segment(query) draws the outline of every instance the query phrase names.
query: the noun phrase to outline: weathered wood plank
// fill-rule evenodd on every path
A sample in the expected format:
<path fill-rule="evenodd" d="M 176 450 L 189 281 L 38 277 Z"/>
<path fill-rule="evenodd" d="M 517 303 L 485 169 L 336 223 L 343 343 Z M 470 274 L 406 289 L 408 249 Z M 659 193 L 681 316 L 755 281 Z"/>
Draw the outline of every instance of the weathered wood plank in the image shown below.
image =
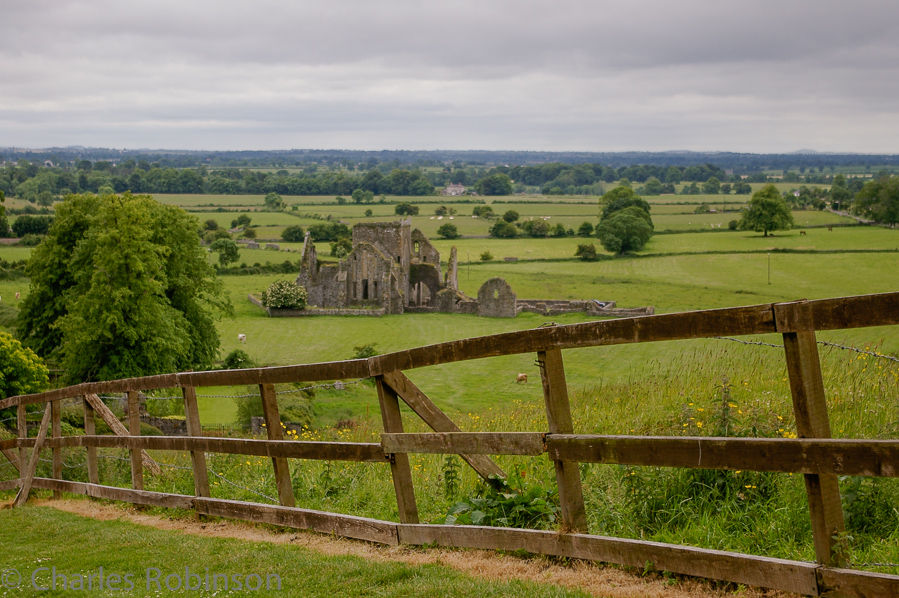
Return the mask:
<path fill-rule="evenodd" d="M 610 464 L 776 472 L 808 474 L 812 473 L 888 477 L 899 477 L 899 441 L 891 440 L 780 439 L 762 438 L 594 436 L 588 435 L 546 435 L 546 450 L 550 459 L 556 460 Z"/>
<path fill-rule="evenodd" d="M 134 437 L 140 436 L 140 426 L 139 395 L 138 391 L 127 391 L 127 407 L 130 435 Z M 141 450 L 130 450 L 132 481 L 132 487 L 136 490 L 144 490 L 144 485 Z"/>
<path fill-rule="evenodd" d="M 51 411 L 51 404 L 47 404 L 34 445 L 31 455 L 24 470 L 20 475 L 21 485 L 15 498 L 13 506 L 17 507 L 23 505 L 28 499 L 42 448 L 50 427 Z"/>
<path fill-rule="evenodd" d="M 367 541 L 393 545 L 397 544 L 397 523 L 297 508 L 259 504 L 220 499 L 196 498 L 194 502 L 196 510 L 200 514 L 246 520 L 299 529 L 307 529 L 319 532 Z"/>
<path fill-rule="evenodd" d="M 400 544 L 425 545 L 436 544 L 442 546 L 502 550 L 523 550 L 534 553 L 625 565 L 642 569 L 650 562 L 656 570 L 665 570 L 681 574 L 723 580 L 817 596 L 816 565 L 813 564 L 653 542 L 578 534 L 562 534 L 546 531 L 471 526 L 401 525 L 397 526 Z"/>
<path fill-rule="evenodd" d="M 370 358 L 372 376 L 433 365 L 495 356 L 544 351 L 555 348 L 559 349 L 658 341 L 768 333 L 775 332 L 772 304 L 610 320 L 540 328 L 448 342 Z"/>
<path fill-rule="evenodd" d="M 13 479 L 0 482 L 0 491 L 6 491 L 16 489 L 19 485 L 21 479 Z"/>
<path fill-rule="evenodd" d="M 61 437 L 61 406 L 60 401 L 54 401 L 50 403 L 51 409 L 51 438 L 57 438 Z M 62 453 L 61 448 L 52 448 L 52 476 L 57 479 L 62 479 Z M 58 491 L 53 491 L 53 499 L 62 499 L 62 494 Z"/>
<path fill-rule="evenodd" d="M 317 442 L 309 441 L 274 441 L 250 439 L 176 436 L 128 437 L 85 435 L 47 441 L 48 445 L 70 447 L 126 448 L 131 449 L 184 451 L 198 451 L 208 453 L 236 454 L 263 457 L 339 461 L 387 463 L 388 461 L 380 444 L 374 443 Z"/>
<path fill-rule="evenodd" d="M 393 482 L 395 490 L 400 520 L 404 523 L 419 523 L 417 508 L 408 455 L 403 453 L 389 454 Z M 388 433 L 403 433 L 403 425 L 397 393 L 388 385 L 384 381 L 382 377 L 376 377 L 376 383 L 384 431 Z"/>
<path fill-rule="evenodd" d="M 444 433 L 461 432 L 460 428 L 441 410 L 407 377 L 401 372 L 394 372 L 383 375 L 383 379 L 414 412 L 434 431 Z M 465 461 L 485 480 L 489 480 L 491 475 L 506 478 L 506 473 L 488 457 L 484 454 L 460 454 L 459 456 Z"/>
<path fill-rule="evenodd" d="M 844 598 L 899 598 L 899 576 L 880 573 L 843 569 L 820 567 L 817 572 L 820 591 L 820 596 L 830 596 Z"/>
<path fill-rule="evenodd" d="M 812 328 L 813 316 L 808 301 L 775 305 L 775 318 L 778 323 L 789 322 L 791 328 L 799 331 L 783 333 L 783 338 L 798 438 L 831 438 L 831 433 L 815 333 Z M 843 567 L 847 565 L 848 546 L 845 533 L 841 500 L 837 476 L 830 474 L 805 474 L 805 480 L 817 561 L 828 566 Z"/>
<path fill-rule="evenodd" d="M 94 498 L 121 501 L 141 505 L 186 509 L 192 508 L 194 497 L 188 496 L 105 486 L 87 483 L 62 480 L 56 480 L 45 478 L 35 478 L 33 486 L 36 488 L 80 494 Z"/>
<path fill-rule="evenodd" d="M 88 473 L 88 483 L 95 485 L 99 485 L 99 479 L 98 458 L 97 449 L 92 446 L 88 446 L 87 451 L 86 461 Z M 85 435 L 92 436 L 96 435 L 95 416 L 95 411 L 90 402 L 86 396 L 82 396 L 84 416 L 84 424 Z"/>
<path fill-rule="evenodd" d="M 195 388 L 190 386 L 184 386 L 182 389 L 184 401 L 184 407 L 187 431 L 190 436 L 202 437 L 202 428 L 200 420 Z M 201 451 L 194 450 L 190 451 L 196 496 L 209 497 L 210 493 L 205 453 Z"/>
<path fill-rule="evenodd" d="M 167 388 L 261 384 L 361 378 L 369 377 L 369 362 L 365 359 L 343 361 L 238 370 L 221 370 L 202 372 L 187 372 L 91 383 L 85 383 L 44 392 L 12 397 L 0 401 L 0 410 L 21 404 L 33 404 L 74 397 L 86 394 L 109 394 Z"/>
<path fill-rule="evenodd" d="M 814 330 L 828 330 L 890 325 L 899 324 L 899 292 L 808 301 L 808 307 L 810 311 L 811 325 Z M 778 332 L 796 332 L 803 329 L 800 327 L 788 326 L 787 320 L 779 320 L 777 324 Z"/>
<path fill-rule="evenodd" d="M 573 425 L 562 358 L 560 349 L 537 352 L 543 386 L 549 433 L 569 434 L 573 433 Z M 587 533 L 588 529 L 582 486 L 578 464 L 558 460 L 554 462 L 563 524 L 571 531 Z"/>
<path fill-rule="evenodd" d="M 27 439 L 27 416 L 26 405 L 21 404 L 17 408 L 17 439 Z M 24 468 L 28 462 L 28 456 L 24 448 L 19 448 L 20 478 L 24 475 Z"/>
<path fill-rule="evenodd" d="M 527 432 L 498 433 L 486 432 L 468 433 L 464 432 L 451 432 L 447 433 L 429 433 L 415 434 L 411 433 L 395 434 L 381 434 L 381 445 L 385 453 L 410 453 L 455 454 L 466 453 L 471 455 L 486 454 L 528 455 L 535 456 L 544 453 L 543 433 Z"/>
<path fill-rule="evenodd" d="M 115 415 L 103 402 L 97 394 L 85 394 L 85 401 L 90 404 L 95 414 L 100 416 L 103 421 L 108 425 L 117 436 L 125 437 L 130 436 L 128 429 L 121 423 Z M 161 472 L 159 465 L 145 452 L 141 452 L 142 466 L 157 476 Z"/>
<path fill-rule="evenodd" d="M 343 380 L 369 377 L 369 362 L 365 359 L 343 361 L 261 368 L 234 370 L 223 370 L 204 372 L 195 372 L 178 374 L 181 385 L 187 385 L 196 387 L 211 386 L 244 385 L 273 384 L 295 382 L 313 382 L 323 380 Z"/>
<path fill-rule="evenodd" d="M 263 384 L 259 385 L 265 423 L 269 440 L 278 441 L 283 440 L 283 435 L 275 388 L 273 384 Z M 273 457 L 272 461 L 280 505 L 291 507 L 295 506 L 295 500 L 287 458 Z"/>

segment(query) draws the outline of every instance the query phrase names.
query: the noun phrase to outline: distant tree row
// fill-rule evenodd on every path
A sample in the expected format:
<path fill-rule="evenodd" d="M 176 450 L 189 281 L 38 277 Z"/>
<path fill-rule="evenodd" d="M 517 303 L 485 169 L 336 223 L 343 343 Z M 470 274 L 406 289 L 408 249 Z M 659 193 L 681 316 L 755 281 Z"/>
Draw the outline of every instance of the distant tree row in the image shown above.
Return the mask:
<path fill-rule="evenodd" d="M 98 169 L 98 163 L 70 170 L 37 166 L 23 161 L 17 165 L 9 164 L 0 170 L 0 191 L 45 206 L 71 193 L 121 193 L 190 194 L 263 195 L 271 193 L 282 195 L 352 195 L 357 191 L 369 199 L 378 194 L 405 196 L 434 195 L 434 185 L 421 170 L 395 169 L 385 175 L 376 169 L 360 176 L 343 171 L 305 172 L 290 174 L 285 170 L 274 172 L 234 169 L 208 171 L 205 167 L 193 169 L 159 168 L 144 164 L 148 171 L 135 165 L 106 166 Z"/>

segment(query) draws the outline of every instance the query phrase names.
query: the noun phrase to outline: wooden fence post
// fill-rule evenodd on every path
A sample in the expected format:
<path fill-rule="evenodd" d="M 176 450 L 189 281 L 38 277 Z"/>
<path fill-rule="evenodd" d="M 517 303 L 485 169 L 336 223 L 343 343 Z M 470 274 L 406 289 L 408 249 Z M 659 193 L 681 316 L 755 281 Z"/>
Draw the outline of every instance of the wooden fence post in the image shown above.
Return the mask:
<path fill-rule="evenodd" d="M 538 356 L 545 399 L 549 433 L 554 434 L 570 434 L 574 433 L 563 363 L 560 348 L 550 350 L 538 352 Z M 554 461 L 562 515 L 563 524 L 573 532 L 584 533 L 588 532 L 581 479 L 577 462 Z"/>
<path fill-rule="evenodd" d="M 42 448 L 50 427 L 51 411 L 51 403 L 45 406 L 45 410 L 35 442 L 30 459 L 27 463 L 27 466 L 23 466 L 20 475 L 21 485 L 14 501 L 14 506 L 18 507 L 24 504 L 27 500 L 30 493 L 34 477 Z"/>
<path fill-rule="evenodd" d="M 774 305 L 778 330 L 795 330 L 783 333 L 783 337 L 798 438 L 831 438 L 831 432 L 818 351 L 811 313 L 806 302 Z M 828 566 L 843 567 L 848 566 L 848 551 L 837 475 L 831 474 L 805 474 L 805 479 L 817 562 Z"/>
<path fill-rule="evenodd" d="M 186 424 L 188 435 L 194 437 L 202 437 L 202 429 L 199 414 L 195 387 L 186 386 L 182 387 L 184 402 Z M 210 497 L 208 477 L 205 455 L 204 451 L 190 451 L 194 478 L 195 491 L 197 496 L 204 497 Z"/>
<path fill-rule="evenodd" d="M 87 458 L 88 482 L 92 484 L 99 484 L 98 460 L 96 447 L 91 446 L 87 448 Z M 85 435 L 90 436 L 96 435 L 95 414 L 95 410 L 88 400 L 86 396 L 82 396 L 84 413 Z"/>
<path fill-rule="evenodd" d="M 60 401 L 50 401 L 51 409 L 51 438 L 61 438 L 61 406 Z M 52 448 L 52 477 L 57 480 L 62 479 L 62 451 L 61 447 Z M 62 499 L 62 492 L 55 489 L 53 492 L 53 499 Z"/>
<path fill-rule="evenodd" d="M 400 522 L 407 524 L 418 524 L 419 520 L 408 455 L 404 453 L 390 454 L 391 471 L 397 500 Z M 376 376 L 376 383 L 385 433 L 403 433 L 403 426 L 397 393 L 390 386 L 386 384 L 381 376 Z"/>
<path fill-rule="evenodd" d="M 273 384 L 259 384 L 267 435 L 269 440 L 283 440 L 283 432 L 281 425 L 279 410 L 277 403 L 277 395 Z M 295 501 L 289 469 L 288 460 L 282 457 L 273 457 L 272 460 L 280 505 L 291 507 L 295 507 Z"/>
<path fill-rule="evenodd" d="M 17 428 L 18 438 L 23 439 L 27 439 L 27 416 L 26 405 L 20 403 L 17 407 Z M 28 464 L 28 456 L 25 448 L 23 447 L 19 449 L 19 456 L 18 460 L 19 464 L 19 475 L 20 481 L 24 478 L 27 464 Z"/>
<path fill-rule="evenodd" d="M 130 435 L 136 437 L 141 435 L 140 427 L 139 394 L 137 391 L 127 391 L 127 405 L 129 428 Z M 130 450 L 132 481 L 132 487 L 136 490 L 144 490 L 144 485 L 142 455 L 140 448 Z"/>

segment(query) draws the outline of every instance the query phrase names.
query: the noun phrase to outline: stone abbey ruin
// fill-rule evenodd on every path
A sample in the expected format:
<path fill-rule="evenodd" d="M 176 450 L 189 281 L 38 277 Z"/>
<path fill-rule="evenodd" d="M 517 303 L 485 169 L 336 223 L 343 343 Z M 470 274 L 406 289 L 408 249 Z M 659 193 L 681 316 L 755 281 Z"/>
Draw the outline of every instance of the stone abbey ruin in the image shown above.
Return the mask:
<path fill-rule="evenodd" d="M 653 308 L 615 309 L 615 302 L 590 300 L 573 301 L 557 300 L 520 300 L 503 278 L 490 278 L 480 288 L 475 299 L 459 290 L 457 251 L 453 246 L 446 267 L 442 268 L 440 254 L 420 230 L 411 228 L 411 219 L 391 222 L 372 222 L 355 224 L 352 234 L 352 251 L 337 263 L 318 260 L 315 246 L 307 232 L 304 242 L 300 272 L 295 282 L 306 289 L 310 308 L 302 312 L 291 310 L 268 310 L 272 316 L 313 315 L 373 315 L 434 312 L 472 314 L 489 317 L 515 317 L 521 310 L 551 315 L 578 311 L 601 316 L 627 316 L 653 314 Z"/>

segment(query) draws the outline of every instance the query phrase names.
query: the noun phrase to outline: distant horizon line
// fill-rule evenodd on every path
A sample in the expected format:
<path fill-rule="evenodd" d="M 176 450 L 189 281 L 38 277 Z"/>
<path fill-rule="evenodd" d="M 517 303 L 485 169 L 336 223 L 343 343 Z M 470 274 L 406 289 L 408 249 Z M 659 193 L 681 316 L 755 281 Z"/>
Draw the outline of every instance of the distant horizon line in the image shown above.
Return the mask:
<path fill-rule="evenodd" d="M 899 156 L 899 152 L 895 153 L 867 153 L 855 151 L 819 151 L 812 149 L 802 149 L 786 152 L 761 152 L 726 150 L 688 150 L 682 149 L 660 150 L 526 150 L 504 149 L 384 149 L 322 148 L 258 149 L 199 149 L 138 147 L 122 148 L 78 145 L 33 147 L 12 145 L 0 147 L 0 152 L 5 151 L 16 153 L 28 152 L 41 153 L 56 151 L 88 151 L 95 150 L 116 152 L 183 153 L 310 153 L 343 152 L 382 154 L 387 153 L 504 153 L 537 154 L 562 154 L 581 155 L 585 154 L 608 155 L 622 154 L 725 155 L 784 156 L 794 155 L 823 156 Z"/>

